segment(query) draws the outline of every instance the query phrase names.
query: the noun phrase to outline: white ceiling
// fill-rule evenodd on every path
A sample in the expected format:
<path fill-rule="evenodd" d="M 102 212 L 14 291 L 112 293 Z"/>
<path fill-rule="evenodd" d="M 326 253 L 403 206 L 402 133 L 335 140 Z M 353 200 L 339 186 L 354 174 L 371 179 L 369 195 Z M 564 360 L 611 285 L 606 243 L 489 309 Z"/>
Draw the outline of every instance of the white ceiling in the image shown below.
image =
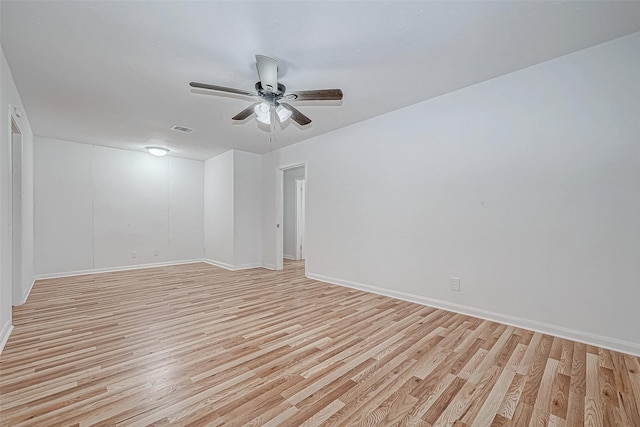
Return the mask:
<path fill-rule="evenodd" d="M 35 135 L 137 150 L 151 144 L 169 147 L 175 156 L 204 160 L 230 148 L 263 153 L 381 114 L 640 30 L 640 2 L 592 2 L 570 1 L 493 2 L 407 1 L 372 2 L 336 1 L 182 2 L 1 1 L 1 42 Z M 254 54 L 270 55 L 279 61 L 280 80 L 290 90 L 341 88 L 345 94 L 342 102 L 298 102 L 293 104 L 314 121 L 304 129 L 290 121 L 277 129 L 274 139 L 253 117 L 238 124 L 230 118 L 254 101 L 247 97 L 198 93 L 187 85 L 194 81 L 251 90 L 257 80 Z M 196 129 L 187 135 L 169 129 L 175 124 Z"/>

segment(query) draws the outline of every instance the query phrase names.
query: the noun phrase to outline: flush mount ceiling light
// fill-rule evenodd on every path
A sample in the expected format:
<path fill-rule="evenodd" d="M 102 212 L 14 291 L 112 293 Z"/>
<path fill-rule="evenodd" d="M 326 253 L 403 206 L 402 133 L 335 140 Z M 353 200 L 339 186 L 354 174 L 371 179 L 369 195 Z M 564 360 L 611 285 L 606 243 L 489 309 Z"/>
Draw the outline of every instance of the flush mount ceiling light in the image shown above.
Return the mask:
<path fill-rule="evenodd" d="M 146 147 L 145 147 L 148 152 L 153 155 L 158 157 L 162 157 L 168 154 L 169 150 L 165 148 L 161 147 L 153 146 L 148 146 Z"/>

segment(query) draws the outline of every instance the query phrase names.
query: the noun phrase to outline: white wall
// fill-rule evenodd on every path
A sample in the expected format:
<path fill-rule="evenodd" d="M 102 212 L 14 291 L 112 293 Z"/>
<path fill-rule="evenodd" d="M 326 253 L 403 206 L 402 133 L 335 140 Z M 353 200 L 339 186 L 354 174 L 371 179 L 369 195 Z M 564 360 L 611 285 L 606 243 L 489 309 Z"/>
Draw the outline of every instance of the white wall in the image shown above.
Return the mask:
<path fill-rule="evenodd" d="M 260 250 L 261 246 L 261 156 L 236 150 L 231 150 L 205 161 L 204 217 L 206 258 L 209 262 L 230 269 L 240 269 L 261 266 Z"/>
<path fill-rule="evenodd" d="M 271 175 L 278 166 L 307 161 L 307 271 L 309 276 L 474 314 L 640 354 L 637 307 L 640 296 L 640 143 L 640 83 L 640 32 L 630 36 L 575 53 L 327 134 L 263 157 L 264 196 L 263 237 L 264 263 L 273 259 L 274 181 Z M 462 292 L 448 290 L 449 276 L 461 277 Z"/>
<path fill-rule="evenodd" d="M 94 207 L 94 268 L 101 268 L 151 263 L 168 260 L 168 231 L 169 227 L 168 214 L 168 157 L 158 158 L 145 153 L 130 152 L 125 150 L 115 150 L 104 147 L 95 146 L 93 167 Z M 131 251 L 136 251 L 136 259 L 132 258 Z M 159 256 L 153 255 L 156 250 Z"/>
<path fill-rule="evenodd" d="M 229 268 L 233 266 L 233 247 L 234 243 L 233 228 L 233 217 L 234 213 L 233 206 L 233 151 L 228 151 L 204 162 L 204 220 L 205 256 L 208 260 Z"/>
<path fill-rule="evenodd" d="M 297 167 L 285 170 L 283 174 L 283 221 L 282 225 L 283 229 L 283 254 L 285 258 L 295 259 L 296 255 L 296 239 L 297 217 L 296 194 L 296 180 L 305 178 L 305 167 Z"/>
<path fill-rule="evenodd" d="M 235 269 L 257 267 L 261 265 L 261 162 L 261 155 L 240 151 L 233 149 L 234 167 L 233 175 L 234 179 L 234 265 Z"/>
<path fill-rule="evenodd" d="M 193 167 L 193 161 L 179 158 L 170 158 L 169 165 L 169 185 L 168 189 L 169 203 L 168 210 L 169 218 L 168 227 L 169 225 L 168 254 L 169 258 L 177 260 L 200 259 L 204 254 L 204 225 L 203 221 L 204 203 L 204 163 L 200 162 L 200 167 Z"/>
<path fill-rule="evenodd" d="M 22 189 L 22 300 L 26 297 L 33 283 L 33 165 L 33 135 L 27 115 L 20 98 L 3 51 L 2 50 L 0 69 L 0 222 L 0 353 L 11 331 L 12 282 L 11 207 L 11 158 L 10 153 L 11 137 L 10 114 L 16 106 L 21 113 L 21 117 L 14 116 L 22 134 L 22 145 L 23 149 L 21 173 Z"/>
<path fill-rule="evenodd" d="M 35 147 L 35 184 L 36 274 L 43 276 L 160 263 L 175 262 L 202 258 L 203 236 L 202 212 L 203 176 L 203 162 L 169 157 L 157 158 L 144 153 L 37 137 Z"/>
<path fill-rule="evenodd" d="M 35 270 L 37 274 L 49 274 L 90 270 L 94 268 L 94 255 L 93 180 L 92 167 L 94 150 L 92 145 L 35 137 Z"/>

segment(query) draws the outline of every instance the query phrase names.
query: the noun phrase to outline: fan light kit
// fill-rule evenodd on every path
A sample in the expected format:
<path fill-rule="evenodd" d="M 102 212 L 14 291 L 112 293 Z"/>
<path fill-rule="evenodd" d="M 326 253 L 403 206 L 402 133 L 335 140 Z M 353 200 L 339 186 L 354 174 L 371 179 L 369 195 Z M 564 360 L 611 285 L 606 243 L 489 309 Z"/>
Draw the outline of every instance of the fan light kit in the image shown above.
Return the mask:
<path fill-rule="evenodd" d="M 255 92 L 203 83 L 191 82 L 190 87 L 260 98 L 260 100 L 235 115 L 231 120 L 244 120 L 255 113 L 257 121 L 269 125 L 273 124 L 276 115 L 281 124 L 290 118 L 303 127 L 311 123 L 311 119 L 289 104 L 280 100 L 294 101 L 342 100 L 343 94 L 342 89 L 324 89 L 299 91 L 287 93 L 284 85 L 278 82 L 277 73 L 278 69 L 276 60 L 263 55 L 256 55 L 256 65 L 260 80 L 255 85 Z"/>
<path fill-rule="evenodd" d="M 169 150 L 165 148 L 161 147 L 153 146 L 147 146 L 146 149 L 149 153 L 157 157 L 162 157 L 168 154 Z"/>
<path fill-rule="evenodd" d="M 260 122 L 268 125 L 271 124 L 271 109 L 268 103 L 263 102 L 255 106 L 254 111 L 256 115 L 256 119 Z M 278 103 L 275 111 L 280 123 L 284 122 L 290 118 L 292 114 L 292 112 L 280 104 Z"/>

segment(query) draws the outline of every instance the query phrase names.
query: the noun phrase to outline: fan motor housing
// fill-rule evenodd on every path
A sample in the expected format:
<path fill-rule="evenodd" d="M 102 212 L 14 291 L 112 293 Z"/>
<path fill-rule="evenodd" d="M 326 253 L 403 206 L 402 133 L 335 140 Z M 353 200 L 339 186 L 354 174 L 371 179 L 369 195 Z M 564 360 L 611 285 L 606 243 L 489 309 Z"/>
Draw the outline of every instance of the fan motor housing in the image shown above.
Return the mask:
<path fill-rule="evenodd" d="M 283 97 L 286 91 L 286 87 L 282 84 L 278 82 L 278 90 L 274 92 L 275 91 L 269 91 L 262 88 L 260 80 L 255 84 L 255 88 L 259 96 L 269 103 L 273 103 Z"/>

